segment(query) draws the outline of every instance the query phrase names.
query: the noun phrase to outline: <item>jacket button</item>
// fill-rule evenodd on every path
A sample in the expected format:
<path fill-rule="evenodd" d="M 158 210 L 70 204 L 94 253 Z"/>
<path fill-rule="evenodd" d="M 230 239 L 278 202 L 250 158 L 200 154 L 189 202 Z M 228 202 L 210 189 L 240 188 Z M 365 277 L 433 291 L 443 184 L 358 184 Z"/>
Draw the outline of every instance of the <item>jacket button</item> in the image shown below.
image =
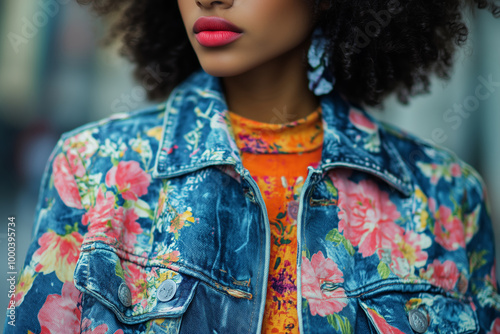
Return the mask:
<path fill-rule="evenodd" d="M 118 296 L 121 303 L 126 307 L 132 306 L 131 305 L 132 299 L 131 292 L 127 285 L 125 283 L 121 283 L 118 289 Z"/>
<path fill-rule="evenodd" d="M 157 291 L 157 299 L 162 302 L 166 302 L 171 300 L 174 296 L 176 292 L 177 287 L 176 283 L 172 280 L 170 279 L 166 279 L 168 280 L 163 281 L 159 287 Z"/>
<path fill-rule="evenodd" d="M 409 319 L 410 325 L 414 332 L 419 333 L 423 333 L 427 330 L 428 326 L 428 321 L 426 315 L 422 312 L 418 310 L 414 309 L 409 311 Z"/>

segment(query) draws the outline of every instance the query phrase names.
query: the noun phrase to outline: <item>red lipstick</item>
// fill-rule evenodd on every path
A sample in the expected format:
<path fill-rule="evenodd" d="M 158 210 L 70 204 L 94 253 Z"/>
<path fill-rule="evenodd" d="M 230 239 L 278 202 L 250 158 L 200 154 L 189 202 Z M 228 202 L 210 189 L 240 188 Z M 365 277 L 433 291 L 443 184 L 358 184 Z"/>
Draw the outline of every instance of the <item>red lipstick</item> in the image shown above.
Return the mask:
<path fill-rule="evenodd" d="M 202 46 L 209 47 L 217 47 L 226 45 L 241 37 L 243 31 L 232 23 L 222 18 L 214 16 L 207 17 L 201 17 L 194 22 L 193 31 L 197 40 Z"/>

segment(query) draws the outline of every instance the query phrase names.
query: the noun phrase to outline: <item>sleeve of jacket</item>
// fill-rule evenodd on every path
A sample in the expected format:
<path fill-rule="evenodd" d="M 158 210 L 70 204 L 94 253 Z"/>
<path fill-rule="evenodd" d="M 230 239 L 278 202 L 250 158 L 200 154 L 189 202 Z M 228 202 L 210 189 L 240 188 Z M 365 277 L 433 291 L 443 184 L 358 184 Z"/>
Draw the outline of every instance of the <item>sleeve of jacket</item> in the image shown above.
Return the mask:
<path fill-rule="evenodd" d="M 471 168 L 467 166 L 463 169 L 465 184 L 465 189 L 464 222 L 467 252 L 470 266 L 469 291 L 472 295 L 480 327 L 479 333 L 500 333 L 500 298 L 498 284 L 495 272 L 495 238 L 490 217 L 486 189 L 479 175 Z"/>
<path fill-rule="evenodd" d="M 64 141 L 61 139 L 49 159 L 43 176 L 32 234 L 32 238 L 24 265 L 16 278 L 15 294 L 9 294 L 10 301 L 3 333 L 69 333 L 80 332 L 80 302 L 81 294 L 75 287 L 73 281 L 73 274 L 79 255 L 81 245 L 85 231 L 81 221 L 84 212 L 78 187 L 74 176 L 78 169 L 78 161 L 70 159 L 63 149 Z"/>

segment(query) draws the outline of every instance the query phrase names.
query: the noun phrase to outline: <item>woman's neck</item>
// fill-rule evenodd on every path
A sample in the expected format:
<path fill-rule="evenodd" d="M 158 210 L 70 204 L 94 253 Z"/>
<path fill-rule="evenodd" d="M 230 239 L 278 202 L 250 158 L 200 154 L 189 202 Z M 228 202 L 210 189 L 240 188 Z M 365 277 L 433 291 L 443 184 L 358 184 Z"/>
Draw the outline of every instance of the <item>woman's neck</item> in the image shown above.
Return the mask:
<path fill-rule="evenodd" d="M 308 88 L 308 84 L 306 63 L 303 59 L 305 44 L 286 54 L 249 71 L 237 76 L 222 78 L 226 100 L 229 110 L 246 118 L 266 123 L 288 123 L 307 116 L 317 108 L 319 100 Z"/>

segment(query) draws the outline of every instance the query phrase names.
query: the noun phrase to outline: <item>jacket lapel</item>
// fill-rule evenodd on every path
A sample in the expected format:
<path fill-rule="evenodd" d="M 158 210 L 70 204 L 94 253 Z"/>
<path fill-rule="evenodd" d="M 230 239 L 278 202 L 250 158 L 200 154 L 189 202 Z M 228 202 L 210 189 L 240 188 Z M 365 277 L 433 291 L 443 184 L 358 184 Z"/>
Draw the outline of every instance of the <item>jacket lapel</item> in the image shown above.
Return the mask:
<path fill-rule="evenodd" d="M 226 104 L 219 79 L 199 70 L 190 76 L 171 93 L 166 105 L 162 137 L 153 176 L 163 178 L 170 178 L 194 171 L 208 166 L 228 164 L 233 165 L 239 174 L 243 175 L 244 171 L 239 150 L 234 139 Z M 394 146 L 387 132 L 382 128 L 381 124 L 364 111 L 352 106 L 335 92 L 321 97 L 324 137 L 320 168 L 325 172 L 334 167 L 346 167 L 364 171 L 380 178 L 407 196 L 411 194 L 413 189 L 411 175 L 401 156 Z"/>
<path fill-rule="evenodd" d="M 389 133 L 384 129 L 382 124 L 363 110 L 352 106 L 335 92 L 322 99 L 324 138 L 321 167 L 324 172 L 335 167 L 346 167 L 364 171 L 380 178 L 407 196 L 413 192 L 413 184 L 410 172 L 399 152 L 395 147 Z"/>
<path fill-rule="evenodd" d="M 238 172 L 242 173 L 243 169 L 241 158 L 232 133 L 227 108 L 218 78 L 211 76 L 200 70 L 192 75 L 172 92 L 167 102 L 161 143 L 155 168 L 154 176 L 168 178 L 180 175 L 213 165 L 229 164 L 234 165 Z"/>

